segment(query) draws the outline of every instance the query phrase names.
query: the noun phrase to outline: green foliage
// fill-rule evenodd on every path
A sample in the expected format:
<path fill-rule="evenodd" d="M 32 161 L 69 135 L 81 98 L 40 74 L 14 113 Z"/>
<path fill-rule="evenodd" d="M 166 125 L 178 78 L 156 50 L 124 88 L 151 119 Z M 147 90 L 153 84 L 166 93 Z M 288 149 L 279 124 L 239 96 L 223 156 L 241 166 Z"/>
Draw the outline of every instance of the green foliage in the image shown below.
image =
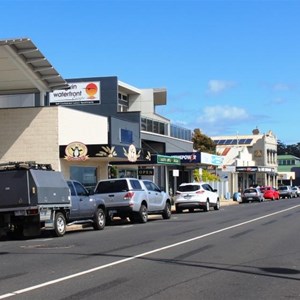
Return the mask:
<path fill-rule="evenodd" d="M 219 177 L 217 175 L 213 174 L 206 170 L 202 170 L 202 175 L 200 175 L 199 170 L 200 169 L 194 169 L 193 174 L 194 180 L 197 182 L 204 181 L 202 182 L 216 181 L 220 181 Z"/>
<path fill-rule="evenodd" d="M 201 130 L 197 128 L 196 130 L 195 128 L 192 136 L 193 148 L 198 151 L 201 152 L 207 152 L 205 153 L 215 154 L 216 150 L 216 146 L 213 140 L 209 137 L 201 132 Z"/>
<path fill-rule="evenodd" d="M 300 142 L 296 144 L 288 145 L 286 145 L 280 141 L 278 141 L 277 150 L 277 154 L 280 155 L 293 155 L 299 158 L 300 158 Z"/>

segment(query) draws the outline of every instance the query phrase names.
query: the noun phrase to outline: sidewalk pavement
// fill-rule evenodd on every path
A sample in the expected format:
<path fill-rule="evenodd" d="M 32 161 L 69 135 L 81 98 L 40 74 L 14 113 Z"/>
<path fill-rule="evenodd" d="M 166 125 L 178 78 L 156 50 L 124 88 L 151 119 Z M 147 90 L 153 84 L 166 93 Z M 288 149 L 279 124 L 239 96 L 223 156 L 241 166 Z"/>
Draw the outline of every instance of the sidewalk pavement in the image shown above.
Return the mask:
<path fill-rule="evenodd" d="M 224 200 L 226 199 L 220 201 L 221 207 L 223 206 L 236 205 L 240 203 L 238 201 L 234 201 L 233 199 Z"/>

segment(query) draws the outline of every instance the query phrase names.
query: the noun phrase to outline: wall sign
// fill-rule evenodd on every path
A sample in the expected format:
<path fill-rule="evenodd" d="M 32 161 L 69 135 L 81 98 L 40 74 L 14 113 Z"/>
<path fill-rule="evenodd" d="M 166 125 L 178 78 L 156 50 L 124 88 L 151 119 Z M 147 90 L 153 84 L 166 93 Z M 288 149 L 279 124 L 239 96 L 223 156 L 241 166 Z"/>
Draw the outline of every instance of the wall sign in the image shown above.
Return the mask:
<path fill-rule="evenodd" d="M 69 144 L 68 144 L 65 149 L 65 156 L 64 158 L 69 161 L 84 161 L 88 159 L 88 154 L 87 156 L 88 150 L 87 148 L 83 143 L 79 142 L 73 142 Z"/>
<path fill-rule="evenodd" d="M 154 174 L 154 169 L 152 168 L 142 168 L 138 169 L 138 175 L 142 176 L 141 175 L 153 176 Z"/>
<path fill-rule="evenodd" d="M 69 83 L 70 89 L 66 90 L 57 90 L 53 92 L 49 93 L 49 99 L 50 105 L 58 105 L 65 104 L 63 105 L 85 104 L 100 103 L 100 82 L 72 82 L 74 83 Z"/>

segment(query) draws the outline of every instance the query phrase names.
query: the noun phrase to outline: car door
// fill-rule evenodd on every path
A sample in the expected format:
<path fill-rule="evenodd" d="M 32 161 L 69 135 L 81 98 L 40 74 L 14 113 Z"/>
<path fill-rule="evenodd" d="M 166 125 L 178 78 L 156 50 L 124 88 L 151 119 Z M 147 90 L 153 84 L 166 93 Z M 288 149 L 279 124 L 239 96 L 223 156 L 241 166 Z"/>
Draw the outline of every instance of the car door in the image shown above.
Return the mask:
<path fill-rule="evenodd" d="M 143 182 L 147 190 L 148 202 L 149 207 L 148 208 L 149 211 L 154 211 L 156 209 L 157 203 L 157 191 L 155 191 L 155 188 L 151 181 L 145 180 L 143 180 Z"/>
<path fill-rule="evenodd" d="M 69 219 L 71 219 L 73 220 L 78 218 L 79 216 L 80 211 L 79 204 L 79 198 L 77 196 L 73 183 L 71 181 L 67 181 L 68 186 L 69 186 L 71 197 L 71 207 Z"/>
<path fill-rule="evenodd" d="M 210 203 L 216 203 L 217 201 L 218 196 L 217 194 L 212 187 L 208 184 L 203 184 L 202 186 L 205 190 L 208 196 Z"/>
<path fill-rule="evenodd" d="M 87 191 L 83 185 L 78 182 L 74 182 L 74 186 L 77 194 L 77 198 L 79 209 L 79 213 L 78 217 L 81 218 L 83 218 L 92 217 L 95 208 L 95 204 L 93 200 L 90 196 L 88 191 Z"/>

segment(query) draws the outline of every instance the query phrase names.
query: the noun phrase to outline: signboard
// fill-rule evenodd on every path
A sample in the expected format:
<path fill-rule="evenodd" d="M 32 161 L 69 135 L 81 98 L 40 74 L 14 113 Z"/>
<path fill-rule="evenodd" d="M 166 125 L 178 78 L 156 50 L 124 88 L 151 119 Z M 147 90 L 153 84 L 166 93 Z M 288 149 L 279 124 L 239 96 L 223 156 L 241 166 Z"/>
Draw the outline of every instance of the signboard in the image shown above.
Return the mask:
<path fill-rule="evenodd" d="M 215 155 L 207 153 L 201 152 L 201 162 L 202 164 L 206 164 L 210 165 L 219 166 L 223 164 L 224 157 L 223 156 Z"/>
<path fill-rule="evenodd" d="M 250 167 L 244 166 L 246 167 L 236 167 L 236 171 L 239 172 L 256 172 L 258 171 L 258 167 L 254 166 Z"/>
<path fill-rule="evenodd" d="M 169 153 L 170 156 L 174 157 L 179 158 L 182 164 L 189 164 L 196 163 L 200 163 L 200 152 L 181 152 L 177 153 Z"/>
<path fill-rule="evenodd" d="M 163 164 L 176 165 L 180 165 L 181 163 L 179 158 L 170 156 L 157 155 L 157 164 Z"/>
<path fill-rule="evenodd" d="M 59 105 L 64 104 L 62 105 L 87 104 L 100 103 L 100 82 L 72 82 L 74 83 L 69 83 L 70 89 L 64 90 L 57 90 L 49 93 L 49 99 L 50 105 Z"/>
<path fill-rule="evenodd" d="M 88 159 L 89 158 L 87 154 L 88 152 L 86 145 L 80 142 L 73 142 L 69 144 L 68 144 L 66 148 L 65 149 L 65 156 L 64 158 L 69 161 L 84 161 Z"/>
<path fill-rule="evenodd" d="M 175 177 L 179 177 L 179 170 L 175 169 L 173 171 L 173 176 Z"/>
<path fill-rule="evenodd" d="M 153 176 L 154 174 L 154 169 L 152 168 L 142 168 L 138 169 L 138 175 L 142 176 L 141 175 Z"/>

